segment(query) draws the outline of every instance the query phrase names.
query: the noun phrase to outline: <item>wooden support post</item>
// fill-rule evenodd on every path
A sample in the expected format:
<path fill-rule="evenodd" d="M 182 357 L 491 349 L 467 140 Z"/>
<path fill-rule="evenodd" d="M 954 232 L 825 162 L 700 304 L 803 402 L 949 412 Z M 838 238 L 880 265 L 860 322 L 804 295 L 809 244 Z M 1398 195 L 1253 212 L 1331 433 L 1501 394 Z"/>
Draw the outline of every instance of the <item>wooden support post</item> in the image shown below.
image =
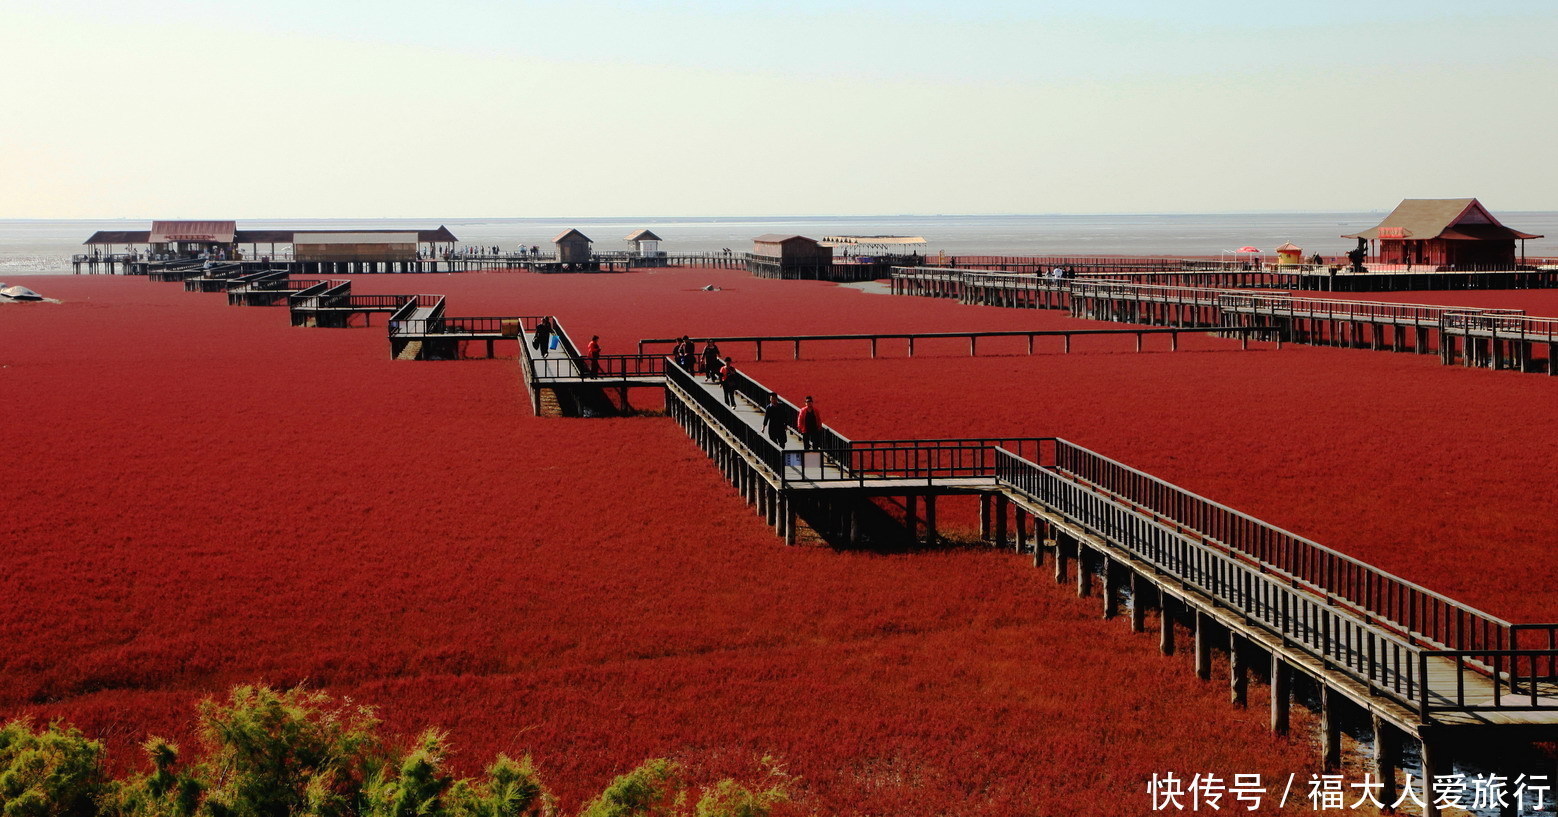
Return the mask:
<path fill-rule="evenodd" d="M 1432 783 L 1438 775 L 1450 773 L 1451 769 L 1444 754 L 1444 747 L 1440 741 L 1424 736 L 1421 741 L 1422 787 L 1422 799 L 1425 804 L 1423 813 L 1425 817 L 1439 817 L 1441 812 L 1438 804 L 1432 793 Z"/>
<path fill-rule="evenodd" d="M 1168 656 L 1174 655 L 1176 651 L 1174 625 L 1174 617 L 1172 608 L 1175 602 L 1161 587 L 1159 593 L 1159 612 L 1160 650 L 1163 655 Z"/>
<path fill-rule="evenodd" d="M 1341 695 L 1333 690 L 1328 684 L 1322 688 L 1321 705 L 1322 732 L 1321 737 L 1322 765 L 1327 772 L 1333 772 L 1340 769 L 1341 759 Z"/>
<path fill-rule="evenodd" d="M 936 507 L 936 496 L 928 493 L 925 497 L 925 545 L 934 546 L 939 539 L 939 532 L 937 528 Z"/>
<path fill-rule="evenodd" d="M 1288 734 L 1290 722 L 1290 705 L 1291 669 L 1278 653 L 1271 652 L 1270 687 L 1270 726 L 1273 733 L 1283 737 Z"/>
<path fill-rule="evenodd" d="M 1057 532 L 1054 549 L 1055 563 L 1055 579 L 1057 584 L 1064 584 L 1067 580 L 1068 570 L 1067 566 L 1068 556 L 1066 544 Z"/>
<path fill-rule="evenodd" d="M 909 541 L 918 542 L 919 525 L 918 512 L 918 497 L 908 494 L 905 498 L 905 505 L 904 524 Z"/>
<path fill-rule="evenodd" d="M 1082 598 L 1089 597 L 1092 591 L 1092 574 L 1086 558 L 1085 547 L 1081 541 L 1077 539 L 1075 554 L 1077 583 L 1076 588 L 1078 597 Z"/>
<path fill-rule="evenodd" d="M 914 357 L 914 339 L 911 335 L 911 337 L 907 338 L 907 357 Z"/>
<path fill-rule="evenodd" d="M 797 517 L 792 500 L 781 494 L 780 501 L 780 516 L 783 521 L 784 537 L 787 545 L 795 545 L 797 541 Z"/>
<path fill-rule="evenodd" d="M 1374 751 L 1372 761 L 1374 778 L 1382 787 L 1377 797 L 1388 806 L 1399 797 L 1396 789 L 1397 739 L 1392 727 L 1378 714 L 1372 714 L 1371 722 L 1374 739 Z"/>
<path fill-rule="evenodd" d="M 1103 615 L 1104 619 L 1112 619 L 1118 616 L 1118 589 L 1116 585 L 1119 570 L 1106 555 L 1101 558 L 1100 576 L 1102 581 Z"/>
<path fill-rule="evenodd" d="M 991 542 L 991 514 L 992 496 L 987 493 L 980 495 L 979 500 L 980 515 L 979 520 L 979 534 L 981 541 Z"/>
<path fill-rule="evenodd" d="M 1236 706 L 1241 707 L 1247 706 L 1248 677 L 1248 669 L 1241 643 L 1240 637 L 1230 629 L 1229 637 L 1230 702 Z"/>
<path fill-rule="evenodd" d="M 1014 513 L 1014 519 L 1016 531 L 1016 536 L 1014 548 L 1015 552 L 1022 553 L 1025 549 L 1029 547 L 1028 514 L 1019 507 Z"/>
<path fill-rule="evenodd" d="M 1194 617 L 1194 664 L 1196 676 L 1202 680 L 1211 680 L 1211 651 L 1210 630 L 1211 622 L 1208 616 L 1198 611 Z"/>
<path fill-rule="evenodd" d="M 994 502 L 995 521 L 994 532 L 995 544 L 999 547 L 1004 547 L 1007 541 L 1008 525 L 1007 519 L 1009 511 L 1010 501 L 1005 495 L 996 495 Z"/>
<path fill-rule="evenodd" d="M 1142 575 L 1132 570 L 1130 576 L 1131 602 L 1129 620 L 1131 633 L 1139 633 L 1144 631 L 1145 613 L 1145 599 L 1146 581 Z"/>

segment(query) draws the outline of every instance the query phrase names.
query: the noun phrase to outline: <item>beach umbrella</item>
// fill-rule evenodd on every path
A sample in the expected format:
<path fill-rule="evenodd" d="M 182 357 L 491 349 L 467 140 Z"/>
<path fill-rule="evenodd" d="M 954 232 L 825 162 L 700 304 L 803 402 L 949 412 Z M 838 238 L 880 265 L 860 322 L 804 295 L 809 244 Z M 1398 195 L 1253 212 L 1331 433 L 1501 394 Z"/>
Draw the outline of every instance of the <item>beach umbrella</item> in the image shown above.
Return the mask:
<path fill-rule="evenodd" d="M 1243 253 L 1257 253 L 1261 252 L 1261 250 L 1252 246 L 1244 246 L 1239 248 L 1238 252 Z"/>

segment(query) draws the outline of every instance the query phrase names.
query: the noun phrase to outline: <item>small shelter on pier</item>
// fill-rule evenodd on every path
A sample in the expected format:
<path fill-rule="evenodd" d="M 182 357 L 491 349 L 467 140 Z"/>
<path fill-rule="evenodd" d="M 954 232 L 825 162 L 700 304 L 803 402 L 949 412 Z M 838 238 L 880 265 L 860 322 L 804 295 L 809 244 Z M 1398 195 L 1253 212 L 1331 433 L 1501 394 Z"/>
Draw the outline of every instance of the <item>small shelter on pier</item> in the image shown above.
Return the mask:
<path fill-rule="evenodd" d="M 150 244 L 150 231 L 142 231 L 97 231 L 82 244 L 90 248 L 94 254 L 111 254 L 115 246 L 122 246 L 126 252 L 133 252 Z"/>
<path fill-rule="evenodd" d="M 415 261 L 418 253 L 418 233 L 414 231 L 390 232 L 377 231 L 365 232 L 326 231 L 322 232 L 295 232 L 292 237 L 295 261 L 345 262 L 350 261 Z"/>
<path fill-rule="evenodd" d="M 1517 266 L 1516 241 L 1542 237 L 1505 227 L 1475 198 L 1404 200 L 1376 227 L 1343 237 L 1377 242 L 1377 263 L 1440 270 L 1514 270 Z"/>
<path fill-rule="evenodd" d="M 189 256 L 205 253 L 218 253 L 227 255 L 236 254 L 236 221 L 153 221 L 148 240 L 154 252 L 170 253 L 182 256 Z"/>
<path fill-rule="evenodd" d="M 754 251 L 748 258 L 748 271 L 759 277 L 824 279 L 828 277 L 832 264 L 832 250 L 814 239 L 794 234 L 765 234 L 754 239 Z"/>
<path fill-rule="evenodd" d="M 663 239 L 648 229 L 641 229 L 627 236 L 626 240 L 632 247 L 632 253 L 636 256 L 640 257 L 655 256 L 659 254 L 658 244 Z"/>
<path fill-rule="evenodd" d="M 592 257 L 592 240 L 576 229 L 570 229 L 554 237 L 553 242 L 557 248 L 557 261 L 564 264 L 577 263 L 588 263 Z"/>
<path fill-rule="evenodd" d="M 1290 242 L 1286 242 L 1275 249 L 1277 256 L 1277 266 L 1297 266 L 1304 263 L 1302 248 L 1295 245 Z"/>
<path fill-rule="evenodd" d="M 419 250 L 425 250 L 427 257 L 435 257 L 443 245 L 452 248 L 458 239 L 444 225 L 436 229 L 354 229 L 350 230 L 234 229 L 236 222 L 184 222 L 156 221 L 151 231 L 97 231 L 83 243 L 94 252 L 112 253 L 114 247 L 123 247 L 127 254 L 143 247 L 152 252 L 173 257 L 192 257 L 218 246 L 228 247 L 230 257 L 238 258 L 237 249 L 247 246 L 249 259 L 264 256 L 279 258 L 278 247 L 292 247 L 295 252 L 297 243 L 330 244 L 334 249 L 325 252 L 339 254 L 344 246 L 354 243 L 366 246 L 368 254 L 350 259 L 338 258 L 328 260 L 402 260 L 403 246 L 390 250 L 387 245 L 412 243 L 411 258 L 416 258 Z M 222 225 L 224 229 L 213 231 L 199 225 Z M 357 236 L 355 243 L 341 236 Z M 207 242 L 203 238 L 226 239 Z M 312 236 L 306 242 L 300 236 Z"/>

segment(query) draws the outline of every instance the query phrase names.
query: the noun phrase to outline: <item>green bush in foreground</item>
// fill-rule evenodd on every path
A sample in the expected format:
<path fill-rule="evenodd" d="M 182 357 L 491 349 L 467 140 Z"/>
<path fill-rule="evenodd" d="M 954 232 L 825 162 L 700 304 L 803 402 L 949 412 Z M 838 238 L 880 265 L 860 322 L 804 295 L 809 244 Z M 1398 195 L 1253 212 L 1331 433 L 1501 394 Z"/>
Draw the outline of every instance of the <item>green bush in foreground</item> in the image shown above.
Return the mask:
<path fill-rule="evenodd" d="M 115 780 L 106 775 L 102 743 L 86 739 L 78 730 L 55 722 L 36 730 L 30 722 L 18 719 L 0 728 L 0 817 L 559 817 L 558 804 L 539 779 L 529 757 L 517 761 L 500 754 L 481 779 L 455 778 L 446 770 L 446 735 L 433 729 L 422 733 L 408 751 L 394 751 L 377 737 L 378 722 L 370 708 L 301 688 L 278 692 L 262 685 L 234 688 L 225 704 L 207 700 L 200 707 L 202 753 L 186 759 L 177 745 L 155 737 L 142 744 L 151 771 Z M 787 799 L 784 774 L 770 767 L 766 788 L 756 791 L 730 779 L 695 792 L 679 765 L 657 758 L 616 780 L 582 811 L 582 817 L 765 817 Z"/>

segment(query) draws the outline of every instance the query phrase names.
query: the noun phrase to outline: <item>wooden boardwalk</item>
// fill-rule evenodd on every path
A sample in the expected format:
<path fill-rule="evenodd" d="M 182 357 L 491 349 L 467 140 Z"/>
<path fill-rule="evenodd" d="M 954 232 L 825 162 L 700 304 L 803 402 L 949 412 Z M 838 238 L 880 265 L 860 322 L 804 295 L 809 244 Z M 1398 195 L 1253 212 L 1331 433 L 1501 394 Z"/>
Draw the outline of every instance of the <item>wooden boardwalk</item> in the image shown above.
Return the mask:
<path fill-rule="evenodd" d="M 1286 342 L 1438 355 L 1446 363 L 1558 375 L 1558 318 L 1527 317 L 1521 310 L 1355 300 L 1295 295 L 1285 292 L 1134 283 L 1101 279 L 1052 279 L 998 272 L 897 268 L 892 283 L 893 293 L 957 299 L 964 303 L 1016 308 L 1061 309 L 1078 318 L 1159 326 L 1215 328 L 1220 331 L 1266 328 Z"/>
<path fill-rule="evenodd" d="M 725 405 L 718 387 L 667 363 L 666 388 L 669 412 L 785 541 L 794 543 L 801 527 L 843 547 L 857 544 L 872 515 L 870 498 L 901 497 L 905 538 L 935 540 L 935 498 L 958 493 L 978 494 L 983 505 L 983 533 L 992 544 L 1033 553 L 1036 566 L 1053 560 L 1057 581 L 1075 581 L 1079 595 L 1100 595 L 1106 618 L 1128 613 L 1133 630 L 1144 630 L 1148 613 L 1157 614 L 1161 651 L 1174 653 L 1177 629 L 1190 629 L 1196 673 L 1210 680 L 1213 649 L 1229 654 L 1229 699 L 1244 706 L 1255 656 L 1263 656 L 1272 687 L 1270 719 L 1273 731 L 1288 730 L 1293 676 L 1306 675 L 1321 690 L 1322 760 L 1333 770 L 1340 764 L 1342 710 L 1348 707 L 1369 717 L 1378 747 L 1372 762 L 1376 780 L 1386 780 L 1393 800 L 1401 734 L 1420 742 L 1424 775 L 1449 773 L 1448 750 L 1471 740 L 1523 743 L 1558 739 L 1558 624 L 1513 625 L 1102 457 L 1058 438 L 994 440 L 854 441 L 826 428 L 815 451 L 801 452 L 793 432 L 778 446 L 762 435 L 760 411 L 769 390 L 744 375 L 734 408 Z"/>

